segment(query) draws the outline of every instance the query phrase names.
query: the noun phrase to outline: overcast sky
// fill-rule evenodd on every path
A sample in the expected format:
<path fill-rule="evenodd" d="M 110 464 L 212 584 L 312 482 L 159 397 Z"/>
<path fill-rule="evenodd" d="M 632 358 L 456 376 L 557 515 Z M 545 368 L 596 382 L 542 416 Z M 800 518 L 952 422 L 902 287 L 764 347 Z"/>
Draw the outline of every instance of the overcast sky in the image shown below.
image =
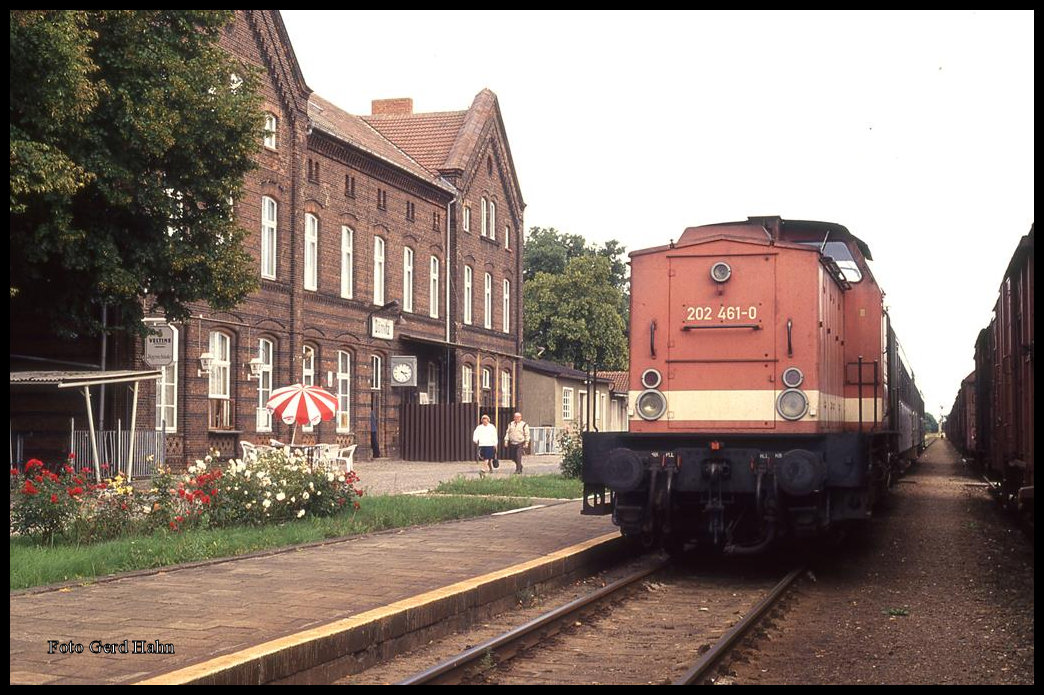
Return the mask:
<path fill-rule="evenodd" d="M 525 227 L 552 227 L 598 244 L 614 238 L 631 251 L 676 240 L 685 227 L 766 215 L 841 223 L 869 245 L 895 328 L 931 412 L 949 411 L 962 378 L 972 371 L 974 338 L 988 324 L 1003 272 L 1020 239 L 1033 224 L 1034 16 L 1032 11 L 848 12 L 714 11 L 283 11 L 283 18 L 307 84 L 350 114 L 369 114 L 372 99 L 412 97 L 415 112 L 464 111 L 483 87 L 497 94 L 525 204 Z"/>

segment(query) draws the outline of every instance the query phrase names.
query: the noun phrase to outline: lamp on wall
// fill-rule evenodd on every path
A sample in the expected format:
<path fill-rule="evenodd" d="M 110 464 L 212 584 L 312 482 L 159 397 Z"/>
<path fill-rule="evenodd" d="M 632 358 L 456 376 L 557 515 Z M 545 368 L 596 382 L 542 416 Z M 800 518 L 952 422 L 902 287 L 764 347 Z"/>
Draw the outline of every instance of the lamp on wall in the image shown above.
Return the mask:
<path fill-rule="evenodd" d="M 209 375 L 213 361 L 213 356 L 209 351 L 201 352 L 199 359 L 200 361 L 200 368 L 197 373 L 197 376 Z"/>
<path fill-rule="evenodd" d="M 255 379 L 259 379 L 261 372 L 262 372 L 263 362 L 260 357 L 255 357 L 246 365 L 249 369 L 249 373 L 247 376 L 247 380 Z"/>

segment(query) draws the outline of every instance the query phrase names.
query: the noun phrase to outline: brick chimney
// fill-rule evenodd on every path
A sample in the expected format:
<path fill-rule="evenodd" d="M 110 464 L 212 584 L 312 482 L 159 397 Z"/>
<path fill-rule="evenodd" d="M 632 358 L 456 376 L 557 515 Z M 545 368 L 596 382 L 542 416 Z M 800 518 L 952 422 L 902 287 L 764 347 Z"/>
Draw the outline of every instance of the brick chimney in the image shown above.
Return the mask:
<path fill-rule="evenodd" d="M 412 115 L 413 111 L 413 105 L 412 98 L 396 98 L 388 99 L 372 100 L 371 110 L 373 115 Z"/>

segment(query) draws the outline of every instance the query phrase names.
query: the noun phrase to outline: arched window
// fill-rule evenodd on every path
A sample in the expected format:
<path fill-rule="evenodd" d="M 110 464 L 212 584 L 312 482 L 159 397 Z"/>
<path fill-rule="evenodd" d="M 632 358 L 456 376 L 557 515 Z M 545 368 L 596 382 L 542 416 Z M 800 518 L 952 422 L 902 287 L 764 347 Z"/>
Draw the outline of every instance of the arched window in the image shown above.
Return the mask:
<path fill-rule="evenodd" d="M 473 321 L 472 309 L 473 301 L 473 269 L 469 266 L 464 266 L 464 303 L 463 312 L 465 325 L 471 325 Z"/>
<path fill-rule="evenodd" d="M 414 250 L 408 247 L 404 247 L 403 256 L 403 311 L 409 312 L 413 313 L 414 265 Z"/>
<path fill-rule="evenodd" d="M 316 362 L 316 351 L 314 347 L 309 345 L 304 345 L 302 349 L 302 364 L 301 383 L 306 386 L 315 386 Z M 315 428 L 309 424 L 301 427 L 303 432 L 311 432 Z"/>
<path fill-rule="evenodd" d="M 303 286 L 305 290 L 317 291 L 318 255 L 319 221 L 317 217 L 311 214 L 305 214 L 304 269 Z"/>
<path fill-rule="evenodd" d="M 342 350 L 338 352 L 337 385 L 337 392 L 338 410 L 336 416 L 336 432 L 341 433 L 347 433 L 351 431 L 350 407 L 351 385 L 351 353 Z"/>
<path fill-rule="evenodd" d="M 341 270 L 341 297 L 346 298 L 353 298 L 354 244 L 354 232 L 349 226 L 342 226 Z"/>
<path fill-rule="evenodd" d="M 272 113 L 265 113 L 263 145 L 266 147 L 273 150 L 277 148 L 277 134 L 278 118 Z"/>
<path fill-rule="evenodd" d="M 484 278 L 484 328 L 488 329 L 492 329 L 492 277 L 489 273 L 485 273 Z"/>
<path fill-rule="evenodd" d="M 257 432 L 272 432 L 272 415 L 266 406 L 272 390 L 274 357 L 274 345 L 272 341 L 265 338 L 260 338 L 258 346 L 258 355 L 261 362 L 261 369 L 258 377 L 257 396 L 257 405 L 255 419 Z"/>
<path fill-rule="evenodd" d="M 231 429 L 233 420 L 232 415 L 231 382 L 231 337 L 227 334 L 220 331 L 212 331 L 209 336 L 208 344 L 212 359 L 208 383 L 208 396 L 209 410 L 208 421 L 210 429 Z"/>
<path fill-rule="evenodd" d="M 277 204 L 275 200 L 266 196 L 262 198 L 261 225 L 261 277 L 269 279 L 276 279 L 277 239 Z"/>
<path fill-rule="evenodd" d="M 374 237 L 373 280 L 373 304 L 381 306 L 385 303 L 385 242 L 383 238 L 379 237 Z"/>
<path fill-rule="evenodd" d="M 431 256 L 430 260 L 429 283 L 429 316 L 433 318 L 438 318 L 439 314 L 439 272 L 440 262 L 437 256 Z"/>

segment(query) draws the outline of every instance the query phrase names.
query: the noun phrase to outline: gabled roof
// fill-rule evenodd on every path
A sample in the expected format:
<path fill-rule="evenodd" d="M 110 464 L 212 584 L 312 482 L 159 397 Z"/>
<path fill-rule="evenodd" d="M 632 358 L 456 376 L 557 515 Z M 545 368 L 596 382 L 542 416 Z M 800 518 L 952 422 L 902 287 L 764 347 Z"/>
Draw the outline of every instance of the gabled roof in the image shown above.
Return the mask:
<path fill-rule="evenodd" d="M 427 168 L 371 127 L 363 118 L 347 113 L 327 100 L 313 93 L 309 100 L 309 116 L 312 126 L 345 143 L 380 159 L 424 181 L 452 193 L 453 187 L 443 181 L 437 171 Z"/>
<path fill-rule="evenodd" d="M 364 122 L 390 141 L 395 143 L 421 165 L 430 171 L 435 172 L 445 169 L 450 151 L 456 142 L 467 115 L 468 111 L 456 111 L 419 114 L 385 114 L 360 117 Z"/>
<path fill-rule="evenodd" d="M 466 182 L 478 167 L 483 137 L 494 129 L 502 133 L 500 139 L 506 159 L 505 166 L 510 169 L 512 181 L 508 193 L 520 211 L 524 206 L 515 173 L 513 160 L 501 117 L 497 97 L 490 89 L 484 88 L 477 95 L 467 111 L 424 113 L 382 113 L 359 117 L 366 123 L 427 169 L 449 176 L 461 176 Z"/>
<path fill-rule="evenodd" d="M 607 379 L 610 383 L 611 392 L 618 393 L 627 394 L 629 389 L 629 371 L 601 371 L 597 373 L 599 379 Z"/>

